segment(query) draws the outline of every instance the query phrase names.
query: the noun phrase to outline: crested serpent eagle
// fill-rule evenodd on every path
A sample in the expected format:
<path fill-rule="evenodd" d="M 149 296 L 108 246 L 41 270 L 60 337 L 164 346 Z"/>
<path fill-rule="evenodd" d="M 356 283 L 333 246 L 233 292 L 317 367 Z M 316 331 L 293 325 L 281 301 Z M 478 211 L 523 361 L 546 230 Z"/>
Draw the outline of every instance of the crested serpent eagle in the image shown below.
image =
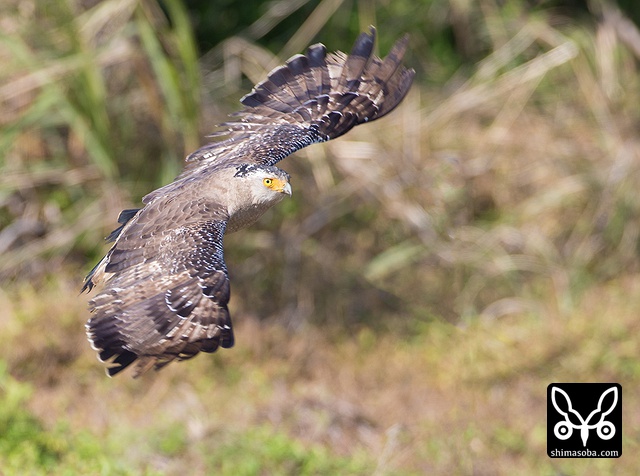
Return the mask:
<path fill-rule="evenodd" d="M 153 367 L 159 369 L 174 360 L 188 359 L 199 353 L 234 346 L 234 336 L 228 308 L 230 288 L 223 250 L 223 235 L 248 226 L 291 191 L 288 174 L 274 165 L 290 154 L 309 145 L 339 137 L 358 124 L 373 121 L 387 114 L 401 102 L 410 88 L 415 72 L 401 65 L 408 43 L 408 36 L 399 39 L 384 60 L 372 55 L 376 31 L 372 29 L 359 35 L 349 55 L 339 52 L 328 54 L 323 44 L 310 46 L 305 55 L 296 55 L 274 70 L 240 101 L 245 107 L 213 134 L 221 138 L 188 155 L 184 171 L 173 182 L 146 195 L 141 209 L 123 210 L 118 219 L 120 226 L 106 238 L 114 244 L 86 278 L 83 291 L 102 283 L 102 290 L 89 303 L 91 317 L 86 326 L 88 337 L 100 360 L 108 363 L 107 372 L 111 377 L 135 362 L 134 377 Z"/>

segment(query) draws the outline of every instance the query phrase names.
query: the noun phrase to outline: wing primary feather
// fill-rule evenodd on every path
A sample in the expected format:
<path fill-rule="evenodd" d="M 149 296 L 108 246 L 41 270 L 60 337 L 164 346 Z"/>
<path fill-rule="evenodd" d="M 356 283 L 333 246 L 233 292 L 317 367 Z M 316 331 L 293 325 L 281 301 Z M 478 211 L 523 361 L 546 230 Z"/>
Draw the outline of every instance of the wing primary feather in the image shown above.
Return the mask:
<path fill-rule="evenodd" d="M 370 58 L 372 53 L 375 40 L 375 29 L 370 26 L 370 33 L 361 33 L 357 39 L 353 47 L 342 68 L 342 73 L 336 89 L 339 92 L 349 92 L 355 90 L 358 86 L 363 78 L 363 73 Z"/>
<path fill-rule="evenodd" d="M 108 242 L 114 242 L 118 237 L 126 225 L 137 213 L 141 209 L 124 209 L 120 214 L 117 221 L 122 225 L 114 230 L 104 239 Z"/>

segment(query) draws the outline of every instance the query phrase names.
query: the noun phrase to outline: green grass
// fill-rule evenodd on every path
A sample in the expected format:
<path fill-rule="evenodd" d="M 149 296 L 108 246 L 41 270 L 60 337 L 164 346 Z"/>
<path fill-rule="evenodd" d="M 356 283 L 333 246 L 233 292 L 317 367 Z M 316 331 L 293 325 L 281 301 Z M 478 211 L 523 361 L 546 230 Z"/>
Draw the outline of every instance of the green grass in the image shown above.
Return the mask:
<path fill-rule="evenodd" d="M 109 474 L 164 474 L 167 470 L 178 475 L 187 460 L 195 459 L 199 473 L 226 475 L 285 474 L 370 474 L 373 467 L 362 452 L 351 457 L 339 457 L 320 445 L 306 445 L 282 432 L 265 425 L 239 430 L 221 428 L 194 440 L 188 436 L 189 430 L 183 421 L 173 421 L 167 424 L 157 422 L 142 430 L 128 428 L 120 438 L 117 431 L 100 436 L 85 427 L 72 427 L 63 415 L 47 414 L 46 423 L 28 408 L 34 390 L 31 385 L 17 381 L 8 374 L 6 364 L 0 360 L 0 465 L 4 475 L 21 474 Z"/>
<path fill-rule="evenodd" d="M 275 432 L 269 427 L 264 426 L 252 429 L 246 432 L 229 436 L 206 460 L 207 470 L 215 474 L 248 476 L 259 474 L 290 475 L 345 474 L 372 474 L 373 465 L 360 455 L 356 455 L 352 458 L 338 457 L 320 446 L 309 448 L 283 433 Z"/>
<path fill-rule="evenodd" d="M 17 381 L 8 374 L 6 364 L 0 361 L 0 467 L 4 475 L 23 474 L 37 475 L 56 474 L 135 474 L 125 469 L 115 453 L 111 454 L 105 452 L 105 443 L 84 429 L 71 431 L 64 419 L 59 419 L 52 428 L 48 428 L 27 408 L 33 389 L 31 385 Z"/>

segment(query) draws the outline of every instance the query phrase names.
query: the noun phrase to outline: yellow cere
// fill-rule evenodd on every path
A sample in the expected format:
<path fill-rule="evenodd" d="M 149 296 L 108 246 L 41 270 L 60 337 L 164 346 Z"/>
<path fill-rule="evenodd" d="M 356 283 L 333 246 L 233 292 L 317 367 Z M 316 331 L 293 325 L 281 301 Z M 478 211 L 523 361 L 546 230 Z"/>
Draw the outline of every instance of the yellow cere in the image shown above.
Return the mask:
<path fill-rule="evenodd" d="M 278 178 L 264 178 L 263 180 L 263 184 L 267 187 L 275 191 L 281 191 L 284 189 L 286 182 Z"/>

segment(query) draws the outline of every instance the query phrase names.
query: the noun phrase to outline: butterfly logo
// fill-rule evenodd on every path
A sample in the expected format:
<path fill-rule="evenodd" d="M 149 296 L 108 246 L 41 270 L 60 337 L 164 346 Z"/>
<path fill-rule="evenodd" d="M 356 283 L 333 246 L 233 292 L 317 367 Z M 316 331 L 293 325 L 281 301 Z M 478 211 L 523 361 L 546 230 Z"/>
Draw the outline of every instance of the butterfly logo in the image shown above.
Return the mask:
<path fill-rule="evenodd" d="M 585 419 L 574 409 L 569 396 L 564 390 L 554 386 L 551 391 L 551 399 L 554 407 L 558 413 L 564 417 L 564 420 L 559 421 L 554 428 L 554 435 L 561 440 L 566 440 L 572 436 L 574 429 L 579 430 L 583 445 L 585 448 L 588 439 L 590 430 L 596 429 L 598 437 L 604 440 L 609 440 L 616 434 L 616 428 L 611 422 L 606 421 L 606 417 L 613 411 L 617 404 L 619 396 L 617 387 L 612 387 L 603 392 L 596 407 Z M 613 396 L 613 403 L 604 411 L 603 406 L 608 395 Z"/>

